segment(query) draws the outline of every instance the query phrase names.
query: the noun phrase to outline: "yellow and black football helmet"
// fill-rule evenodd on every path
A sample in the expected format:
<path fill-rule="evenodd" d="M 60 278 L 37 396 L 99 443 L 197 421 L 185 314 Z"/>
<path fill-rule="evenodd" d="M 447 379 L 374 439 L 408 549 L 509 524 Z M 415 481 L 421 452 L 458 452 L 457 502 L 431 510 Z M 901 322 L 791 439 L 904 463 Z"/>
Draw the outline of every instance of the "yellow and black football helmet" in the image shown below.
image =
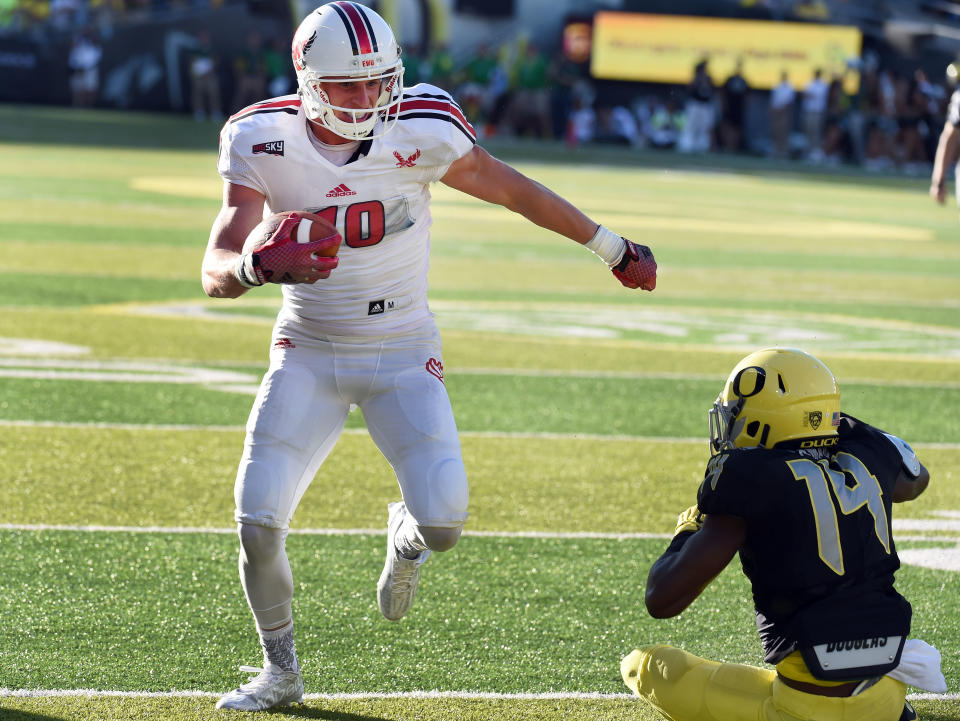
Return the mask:
<path fill-rule="evenodd" d="M 839 423 L 840 393 L 836 378 L 820 360 L 805 351 L 788 348 L 768 348 L 751 353 L 740 361 L 730 374 L 723 390 L 708 413 L 712 454 L 735 448 L 752 447 L 771 448 L 785 441 L 836 437 Z"/>

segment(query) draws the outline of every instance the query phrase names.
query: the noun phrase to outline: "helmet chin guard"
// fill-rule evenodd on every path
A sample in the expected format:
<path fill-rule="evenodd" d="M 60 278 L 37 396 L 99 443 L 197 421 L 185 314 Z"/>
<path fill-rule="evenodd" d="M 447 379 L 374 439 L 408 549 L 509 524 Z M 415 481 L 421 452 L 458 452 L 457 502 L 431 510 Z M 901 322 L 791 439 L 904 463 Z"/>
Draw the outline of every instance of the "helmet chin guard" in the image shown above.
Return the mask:
<path fill-rule="evenodd" d="M 304 110 L 309 119 L 343 138 L 357 140 L 382 136 L 394 127 L 397 119 L 396 111 L 402 98 L 404 69 L 400 56 L 401 51 L 389 26 L 376 12 L 356 3 L 343 0 L 323 5 L 305 18 L 296 31 L 292 45 L 292 56 Z M 378 79 L 382 88 L 372 108 L 351 108 L 331 104 L 324 83 L 365 82 Z"/>

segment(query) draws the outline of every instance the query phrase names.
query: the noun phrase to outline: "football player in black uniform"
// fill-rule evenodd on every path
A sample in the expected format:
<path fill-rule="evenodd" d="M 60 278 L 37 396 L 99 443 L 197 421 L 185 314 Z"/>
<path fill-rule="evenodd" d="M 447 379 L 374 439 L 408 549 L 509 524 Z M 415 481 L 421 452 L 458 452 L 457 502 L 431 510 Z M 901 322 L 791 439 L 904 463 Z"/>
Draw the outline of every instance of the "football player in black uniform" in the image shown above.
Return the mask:
<path fill-rule="evenodd" d="M 708 661 L 671 646 L 657 645 L 635 650 L 622 661 L 621 670 L 627 686 L 673 721 L 801 720 L 892 721 L 917 717 L 905 701 L 906 683 L 946 691 L 936 649 L 920 640 L 908 640 L 912 607 L 894 588 L 894 572 L 900 566 L 891 532 L 891 503 L 912 500 L 926 489 L 930 475 L 907 443 L 841 412 L 839 388 L 831 371 L 815 357 L 801 350 L 773 348 L 749 354 L 733 370 L 710 413 L 711 454 L 696 505 L 681 514 L 673 541 L 650 570 L 644 597 L 649 614 L 657 618 L 673 617 L 685 609 L 739 552 L 744 573 L 751 581 L 757 622 L 767 662 L 776 670 Z M 903 670 L 921 668 L 919 676 Z"/>

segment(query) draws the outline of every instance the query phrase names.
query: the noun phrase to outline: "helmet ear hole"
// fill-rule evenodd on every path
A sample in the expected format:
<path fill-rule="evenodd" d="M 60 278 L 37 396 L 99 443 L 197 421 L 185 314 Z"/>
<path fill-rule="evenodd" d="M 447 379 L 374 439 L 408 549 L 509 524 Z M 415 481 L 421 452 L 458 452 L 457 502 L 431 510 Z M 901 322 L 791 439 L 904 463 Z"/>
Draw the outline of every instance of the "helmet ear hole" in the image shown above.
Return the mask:
<path fill-rule="evenodd" d="M 760 426 L 760 422 L 755 420 L 750 423 L 746 426 L 746 431 L 747 435 L 752 437 L 756 436 L 759 430 Z"/>
<path fill-rule="evenodd" d="M 778 383 L 779 389 L 781 393 L 786 393 L 786 390 L 782 375 L 781 376 L 778 372 Z"/>

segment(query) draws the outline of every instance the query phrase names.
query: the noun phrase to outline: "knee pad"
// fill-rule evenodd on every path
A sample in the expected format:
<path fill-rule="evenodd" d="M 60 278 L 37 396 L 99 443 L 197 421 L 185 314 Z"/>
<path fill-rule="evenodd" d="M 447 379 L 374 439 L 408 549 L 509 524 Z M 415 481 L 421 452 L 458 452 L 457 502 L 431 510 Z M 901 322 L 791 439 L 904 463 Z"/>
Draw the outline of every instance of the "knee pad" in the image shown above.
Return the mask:
<path fill-rule="evenodd" d="M 432 527 L 461 526 L 466 519 L 469 496 L 466 472 L 461 459 L 457 457 L 447 457 L 436 461 L 426 469 L 426 484 L 420 485 L 421 489 L 425 488 L 426 494 L 414 492 L 407 505 L 417 520 L 424 526 Z M 405 488 L 404 499 L 409 496 Z"/>
<path fill-rule="evenodd" d="M 462 526 L 450 527 L 429 527 L 419 526 L 417 530 L 427 548 L 433 551 L 441 552 L 449 550 L 455 546 L 458 541 L 462 531 Z"/>
<path fill-rule="evenodd" d="M 238 530 L 242 552 L 248 561 L 257 564 L 263 564 L 271 561 L 283 554 L 287 532 L 283 530 L 244 523 L 240 523 Z"/>

